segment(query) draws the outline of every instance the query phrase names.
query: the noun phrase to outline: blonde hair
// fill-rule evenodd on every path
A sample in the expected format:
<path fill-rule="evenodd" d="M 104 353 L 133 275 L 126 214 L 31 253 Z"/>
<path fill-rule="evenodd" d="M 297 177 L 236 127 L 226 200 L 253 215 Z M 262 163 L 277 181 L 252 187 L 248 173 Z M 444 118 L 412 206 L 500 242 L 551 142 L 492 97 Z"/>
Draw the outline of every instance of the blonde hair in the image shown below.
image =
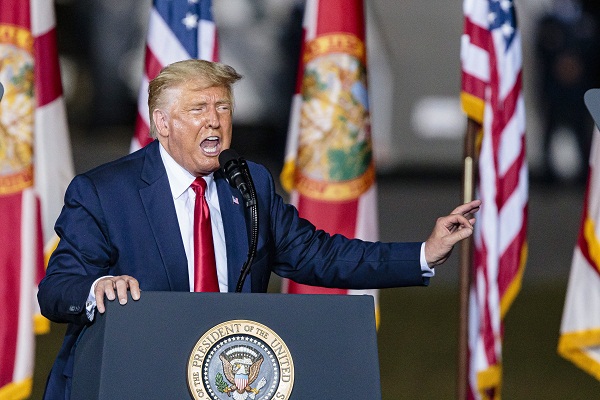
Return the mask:
<path fill-rule="evenodd" d="M 207 88 L 218 86 L 224 87 L 227 91 L 228 97 L 232 104 L 231 112 L 233 113 L 233 102 L 232 85 L 243 77 L 232 67 L 225 64 L 195 59 L 191 59 L 173 63 L 168 65 L 162 69 L 156 78 L 149 82 L 148 93 L 148 104 L 150 120 L 150 135 L 153 139 L 157 137 L 157 129 L 154 123 L 152 115 L 155 109 L 166 107 L 167 98 L 164 94 L 165 90 L 182 84 L 190 80 L 201 80 L 205 82 Z"/>

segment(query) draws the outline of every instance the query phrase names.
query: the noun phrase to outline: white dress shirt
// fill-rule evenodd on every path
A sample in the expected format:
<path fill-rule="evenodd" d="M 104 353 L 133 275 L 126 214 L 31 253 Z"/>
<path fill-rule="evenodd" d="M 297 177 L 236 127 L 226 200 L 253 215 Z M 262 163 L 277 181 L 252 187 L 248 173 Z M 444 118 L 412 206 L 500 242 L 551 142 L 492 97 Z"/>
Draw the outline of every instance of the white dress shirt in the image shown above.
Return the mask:
<path fill-rule="evenodd" d="M 195 191 L 190 187 L 195 177 L 177 163 L 160 144 L 160 154 L 166 170 L 173 198 L 181 235 L 188 263 L 188 268 L 190 287 L 190 291 L 193 291 L 194 283 L 194 239 L 193 235 L 194 221 Z M 217 190 L 213 174 L 204 177 L 207 184 L 205 195 L 210 211 L 211 222 L 219 286 L 220 292 L 228 292 L 228 277 L 225 238 Z"/>

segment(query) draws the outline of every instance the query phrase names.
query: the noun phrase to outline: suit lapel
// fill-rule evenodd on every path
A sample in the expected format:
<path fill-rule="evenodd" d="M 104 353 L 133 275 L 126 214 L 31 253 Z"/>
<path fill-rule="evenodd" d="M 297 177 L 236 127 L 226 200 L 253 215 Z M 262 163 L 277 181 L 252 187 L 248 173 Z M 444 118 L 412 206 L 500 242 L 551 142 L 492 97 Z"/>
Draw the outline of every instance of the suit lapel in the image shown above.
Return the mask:
<path fill-rule="evenodd" d="M 187 260 L 181 237 L 180 230 L 166 171 L 160 157 L 158 140 L 148 145 L 141 177 L 149 185 L 139 191 L 150 226 L 159 250 L 171 290 L 178 291 L 189 291 L 189 278 L 187 266 Z"/>
<path fill-rule="evenodd" d="M 237 190 L 232 188 L 221 173 L 218 170 L 214 175 L 217 188 L 225 238 L 228 269 L 228 286 L 230 292 L 235 291 L 240 274 L 241 269 L 247 258 L 248 250 L 248 234 L 244 203 L 241 193 Z M 243 288 L 243 292 L 251 292 L 250 278 L 247 278 Z"/>

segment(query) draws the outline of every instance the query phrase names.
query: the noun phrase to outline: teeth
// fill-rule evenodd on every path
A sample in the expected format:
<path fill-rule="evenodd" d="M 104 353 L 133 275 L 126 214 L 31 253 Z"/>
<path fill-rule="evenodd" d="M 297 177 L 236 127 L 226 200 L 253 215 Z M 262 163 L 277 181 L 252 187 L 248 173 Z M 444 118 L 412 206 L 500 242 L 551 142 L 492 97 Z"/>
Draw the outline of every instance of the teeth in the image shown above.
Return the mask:
<path fill-rule="evenodd" d="M 209 154 L 214 155 L 218 154 L 219 142 L 219 137 L 217 136 L 210 136 L 203 140 L 202 144 L 201 142 L 201 147 L 206 154 Z"/>

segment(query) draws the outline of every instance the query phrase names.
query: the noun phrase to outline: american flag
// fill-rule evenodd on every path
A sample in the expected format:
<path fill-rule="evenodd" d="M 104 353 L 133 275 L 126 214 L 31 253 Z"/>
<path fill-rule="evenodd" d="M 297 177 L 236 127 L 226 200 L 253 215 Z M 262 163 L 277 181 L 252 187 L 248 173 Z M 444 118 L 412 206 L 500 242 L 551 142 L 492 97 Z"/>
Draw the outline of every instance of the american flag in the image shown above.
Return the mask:
<path fill-rule="evenodd" d="M 211 61 L 218 61 L 218 45 L 217 32 L 212 13 L 212 0 L 155 0 L 151 9 L 150 13 L 146 46 L 145 67 L 138 98 L 138 111 L 135 132 L 131 145 L 132 152 L 151 142 L 149 135 L 148 95 L 147 91 L 149 81 L 156 77 L 163 67 L 174 62 L 193 58 Z"/>
<path fill-rule="evenodd" d="M 49 321 L 41 317 L 36 299 L 37 286 L 44 273 L 44 243 L 50 253 L 56 238 L 52 229 L 63 203 L 64 192 L 74 173 L 71 155 L 65 105 L 62 90 L 57 48 L 56 25 L 53 0 L 12 0 L 0 2 L 0 80 L 6 89 L 0 105 L 0 129 L 2 140 L 0 163 L 0 276 L 0 363 L 0 399 L 28 399 L 31 393 L 35 347 L 34 333 L 46 333 L 50 327 Z"/>
<path fill-rule="evenodd" d="M 521 36 L 516 23 L 516 11 L 512 0 L 465 0 L 463 4 L 464 18 L 464 31 L 461 46 L 462 82 L 461 102 L 464 110 L 470 118 L 481 124 L 482 132 L 479 159 L 478 196 L 482 202 L 474 237 L 474 248 L 469 305 L 469 399 L 496 399 L 500 397 L 502 362 L 503 319 L 520 289 L 527 255 L 526 233 L 528 198 L 528 173 L 525 144 L 525 107 L 522 89 L 522 67 Z"/>

